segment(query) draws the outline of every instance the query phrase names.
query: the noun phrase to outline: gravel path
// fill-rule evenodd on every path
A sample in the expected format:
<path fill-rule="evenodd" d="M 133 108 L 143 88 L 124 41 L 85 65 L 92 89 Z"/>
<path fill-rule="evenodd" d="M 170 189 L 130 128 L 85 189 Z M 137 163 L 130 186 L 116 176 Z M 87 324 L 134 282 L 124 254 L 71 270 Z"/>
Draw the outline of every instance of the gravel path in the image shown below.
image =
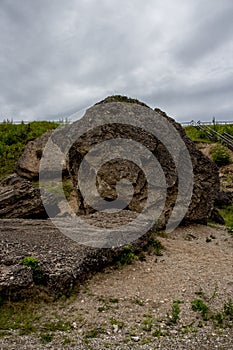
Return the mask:
<path fill-rule="evenodd" d="M 49 303 L 42 302 L 35 305 L 35 311 L 39 316 L 35 322 L 37 328 L 32 333 L 25 335 L 20 335 L 18 330 L 8 330 L 5 335 L 0 338 L 0 349 L 98 349 L 192 349 L 233 349 L 233 323 L 229 315 L 230 309 L 233 317 L 233 305 L 228 301 L 233 299 L 233 237 L 221 228 L 214 228 L 198 225 L 194 225 L 177 229 L 167 237 L 158 237 L 165 248 L 162 256 L 146 253 L 146 261 L 135 260 L 132 264 L 119 269 L 112 267 L 107 268 L 102 272 L 96 273 L 91 279 L 81 286 L 79 292 L 67 299 Z M 192 302 L 199 299 L 209 308 L 204 317 L 200 312 L 192 310 Z M 48 327 L 49 323 L 59 321 L 67 325 L 67 329 L 60 326 L 52 330 Z"/>

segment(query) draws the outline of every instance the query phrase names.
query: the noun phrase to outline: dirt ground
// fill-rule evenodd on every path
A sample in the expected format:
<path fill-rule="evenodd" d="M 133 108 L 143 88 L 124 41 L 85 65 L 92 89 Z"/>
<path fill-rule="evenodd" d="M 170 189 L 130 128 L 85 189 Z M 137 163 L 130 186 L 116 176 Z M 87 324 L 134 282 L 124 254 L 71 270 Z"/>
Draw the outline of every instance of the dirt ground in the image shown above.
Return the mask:
<path fill-rule="evenodd" d="M 146 253 L 145 262 L 135 258 L 132 264 L 119 269 L 114 266 L 107 268 L 103 271 L 95 274 L 92 278 L 82 285 L 78 293 L 67 299 L 43 305 L 37 327 L 38 331 L 27 335 L 19 335 L 18 331 L 11 331 L 9 335 L 0 339 L 0 349 L 38 349 L 175 349 L 233 349 L 233 334 L 232 321 L 226 325 L 223 315 L 223 323 L 214 321 L 214 317 L 210 316 L 208 320 L 204 320 L 200 313 L 192 310 L 192 302 L 196 299 L 201 299 L 208 307 L 211 315 L 219 313 L 223 314 L 224 307 L 229 299 L 233 300 L 233 237 L 222 227 L 213 227 L 197 225 L 178 228 L 167 236 L 159 238 L 164 247 L 162 256 Z M 71 325 L 67 331 L 55 330 L 51 333 L 51 338 L 45 343 L 42 338 L 43 326 L 50 319 L 63 320 Z M 178 319 L 174 307 L 179 304 Z"/>

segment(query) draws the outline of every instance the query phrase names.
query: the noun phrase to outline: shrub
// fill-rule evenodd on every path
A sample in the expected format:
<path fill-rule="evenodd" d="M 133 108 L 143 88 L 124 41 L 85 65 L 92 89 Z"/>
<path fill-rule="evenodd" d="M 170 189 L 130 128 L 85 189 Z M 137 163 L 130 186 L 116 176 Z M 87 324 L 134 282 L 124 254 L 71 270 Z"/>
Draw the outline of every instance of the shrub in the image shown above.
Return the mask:
<path fill-rule="evenodd" d="M 125 245 L 123 251 L 119 257 L 117 262 L 116 265 L 117 268 L 121 268 L 124 265 L 128 265 L 132 263 L 137 257 L 131 245 L 129 244 L 130 245 Z"/>
<path fill-rule="evenodd" d="M 163 256 L 162 250 L 164 250 L 165 249 L 162 243 L 156 238 L 156 234 L 152 234 L 148 242 L 148 246 L 147 249 L 149 254 L 155 253 L 154 254 L 157 256 Z"/>
<path fill-rule="evenodd" d="M 167 324 L 169 325 L 174 324 L 178 323 L 177 322 L 180 318 L 180 308 L 179 304 L 182 302 L 178 300 L 174 301 L 173 300 L 172 309 L 172 314 L 170 315 L 168 315 L 168 320 Z"/>
<path fill-rule="evenodd" d="M 232 322 L 233 318 L 233 303 L 231 299 L 229 299 L 228 302 L 227 301 L 224 305 L 224 312 L 225 316 L 227 316 Z"/>
<path fill-rule="evenodd" d="M 205 321 L 209 319 L 209 313 L 210 311 L 208 306 L 200 299 L 196 299 L 192 301 L 192 310 L 196 312 L 197 311 L 199 311 L 202 317 Z"/>
<path fill-rule="evenodd" d="M 213 161 L 219 166 L 222 166 L 227 165 L 231 163 L 231 155 L 229 151 L 225 146 L 218 144 L 211 149 L 211 153 Z"/>
<path fill-rule="evenodd" d="M 21 263 L 26 266 L 31 268 L 33 273 L 33 279 L 36 284 L 41 284 L 43 280 L 43 277 L 41 269 L 38 263 L 37 259 L 29 256 L 27 256 L 21 260 Z"/>

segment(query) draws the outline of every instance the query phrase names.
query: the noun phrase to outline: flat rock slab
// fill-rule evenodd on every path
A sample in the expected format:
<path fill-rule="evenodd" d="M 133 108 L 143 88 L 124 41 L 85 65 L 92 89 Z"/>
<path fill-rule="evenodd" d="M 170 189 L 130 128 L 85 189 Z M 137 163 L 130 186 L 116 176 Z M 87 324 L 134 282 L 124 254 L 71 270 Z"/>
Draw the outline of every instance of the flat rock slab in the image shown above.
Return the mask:
<path fill-rule="evenodd" d="M 0 183 L 0 218 L 9 219 L 13 218 L 34 219 L 46 219 L 48 215 L 44 207 L 45 202 L 50 211 L 50 217 L 56 216 L 60 211 L 55 198 L 54 195 L 38 188 L 33 187 L 31 182 L 18 176 L 18 175 L 14 173 L 4 178 Z M 44 203 L 43 204 L 41 197 L 42 193 L 44 198 Z"/>
<path fill-rule="evenodd" d="M 4 296 L 10 295 L 15 298 L 24 297 L 37 291 L 40 287 L 34 282 L 32 269 L 22 264 L 22 259 L 29 256 L 37 259 L 43 276 L 43 288 L 50 294 L 55 294 L 59 292 L 65 293 L 76 284 L 88 277 L 90 273 L 97 271 L 109 264 L 111 264 L 122 251 L 123 247 L 117 248 L 94 248 L 80 244 L 72 240 L 58 230 L 50 220 L 2 219 L 0 222 L 0 293 Z M 148 242 L 149 233 L 134 241 L 133 245 L 135 249 L 139 249 Z M 130 213 L 124 210 L 123 217 L 119 214 L 119 221 L 129 220 Z M 87 219 L 95 223 L 102 220 L 95 215 Z M 66 225 L 65 219 L 61 219 L 64 225 Z"/>

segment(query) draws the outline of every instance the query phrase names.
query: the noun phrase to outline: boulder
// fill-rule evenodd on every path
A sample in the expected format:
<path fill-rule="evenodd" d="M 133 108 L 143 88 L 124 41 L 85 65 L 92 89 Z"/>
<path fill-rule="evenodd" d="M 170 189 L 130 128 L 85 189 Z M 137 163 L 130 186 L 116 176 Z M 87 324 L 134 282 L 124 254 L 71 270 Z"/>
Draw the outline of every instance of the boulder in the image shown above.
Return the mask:
<path fill-rule="evenodd" d="M 228 206 L 233 204 L 233 192 L 227 191 L 219 191 L 219 192 L 216 197 L 215 201 L 215 205 L 219 208 L 221 208 L 225 206 Z"/>
<path fill-rule="evenodd" d="M 210 219 L 216 223 L 221 225 L 225 225 L 225 221 L 224 219 L 219 212 L 217 208 L 213 208 L 212 212 L 211 213 Z"/>
<path fill-rule="evenodd" d="M 173 158 L 165 145 L 156 137 L 142 128 L 125 123 L 121 124 L 114 122 L 117 117 L 121 116 L 126 120 L 131 120 L 138 121 L 139 126 L 142 115 L 147 118 L 147 129 L 152 130 L 157 120 L 163 118 L 171 124 L 178 132 L 179 136 L 183 141 L 190 155 L 193 171 L 193 191 L 191 201 L 188 209 L 184 218 L 184 222 L 189 222 L 206 223 L 211 214 L 216 196 L 219 191 L 219 181 L 218 170 L 215 164 L 198 150 L 193 142 L 186 136 L 185 132 L 181 126 L 163 112 L 157 109 L 153 110 L 145 105 L 134 100 L 115 101 L 114 98 L 108 98 L 87 110 L 82 120 L 83 123 L 87 125 L 91 120 L 95 121 L 99 121 L 100 126 L 93 128 L 85 133 L 74 143 L 69 152 L 69 171 L 76 191 L 78 206 L 78 214 L 89 214 L 97 211 L 87 203 L 80 190 L 78 182 L 79 171 L 80 165 L 85 155 L 87 155 L 94 146 L 104 141 L 121 138 L 135 141 L 148 149 L 150 153 L 154 155 L 161 165 L 166 181 L 166 203 L 157 223 L 158 227 L 164 227 L 172 213 L 178 194 L 178 188 L 179 180 L 175 163 Z M 124 180 L 132 183 L 134 192 L 131 200 L 125 209 L 141 213 L 145 205 L 148 193 L 148 189 L 146 177 L 142 170 L 135 162 L 124 159 L 120 159 L 121 155 L 119 152 L 119 156 L 105 163 L 96 173 L 96 183 L 100 196 L 110 203 L 117 198 L 116 187 L 118 182 Z M 169 140 L 169 131 L 161 129 L 157 132 L 165 139 Z M 92 154 L 92 161 L 98 165 L 99 157 L 98 152 Z M 79 124 L 74 123 L 72 129 L 78 128 Z M 112 151 L 107 148 L 103 151 L 107 154 Z M 182 149 L 180 163 L 182 167 Z M 109 116 L 113 122 L 109 123 Z M 88 171 L 93 171 L 87 167 Z M 125 201 L 127 204 L 127 197 Z"/>
<path fill-rule="evenodd" d="M 29 142 L 26 146 L 22 154 L 19 159 L 15 170 L 18 175 L 22 177 L 26 178 L 30 180 L 38 180 L 39 176 L 40 161 L 42 157 L 44 148 L 46 145 L 54 130 L 49 130 L 39 137 L 34 140 Z M 55 159 L 59 157 L 60 151 L 59 147 L 54 148 L 53 157 Z M 65 175 L 67 172 L 66 168 L 66 164 L 64 162 L 63 167 L 63 171 Z M 52 167 L 51 169 L 51 164 L 47 164 L 47 166 L 55 176 Z"/>
<path fill-rule="evenodd" d="M 0 183 L 0 218 L 29 218 L 33 219 L 40 218 L 47 218 L 48 216 L 45 210 L 43 203 L 41 199 L 41 194 L 40 189 L 32 186 L 31 182 L 22 178 L 16 174 L 12 174 L 4 179 Z M 50 209 L 50 210 L 54 217 L 60 211 L 53 195 L 42 190 L 42 193 L 45 201 Z"/>

